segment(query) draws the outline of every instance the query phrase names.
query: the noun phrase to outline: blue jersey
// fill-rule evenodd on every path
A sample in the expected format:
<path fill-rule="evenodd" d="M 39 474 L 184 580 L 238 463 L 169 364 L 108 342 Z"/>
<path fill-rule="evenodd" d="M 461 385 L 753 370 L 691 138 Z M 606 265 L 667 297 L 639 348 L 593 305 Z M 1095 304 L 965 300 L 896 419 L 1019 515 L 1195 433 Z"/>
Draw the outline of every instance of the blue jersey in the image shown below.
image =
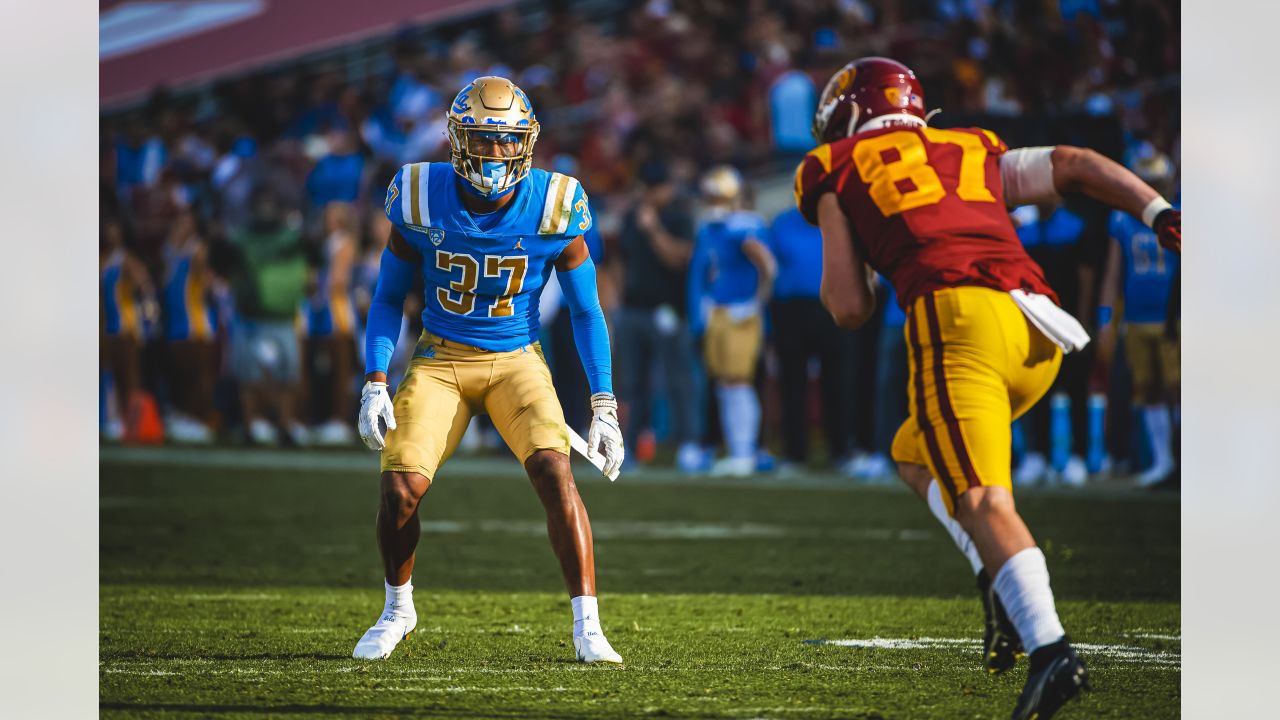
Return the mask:
<path fill-rule="evenodd" d="M 810 298 L 819 298 L 822 272 L 822 237 L 819 228 L 807 222 L 799 210 L 793 207 L 774 218 L 770 233 L 770 248 L 777 260 L 778 272 L 773 289 L 773 296 L 779 299 Z"/>
<path fill-rule="evenodd" d="M 488 215 L 474 215 L 463 208 L 456 174 L 449 163 L 416 163 L 403 166 L 388 188 L 384 210 L 409 245 L 421 255 L 425 297 L 422 318 L 424 327 L 441 337 L 493 351 L 510 351 L 537 341 L 539 324 L 538 299 L 560 253 L 577 237 L 585 234 L 593 225 L 587 198 L 579 182 L 570 176 L 534 169 L 515 187 L 513 199 L 501 210 Z"/>
<path fill-rule="evenodd" d="M 736 210 L 718 219 L 705 222 L 697 231 L 694 253 L 690 268 L 690 300 L 698 303 L 702 294 L 707 293 L 714 303 L 724 305 L 749 301 L 755 297 L 758 289 L 759 279 L 756 267 L 742 250 L 743 243 L 750 238 L 760 241 L 767 237 L 765 223 L 757 213 Z"/>
<path fill-rule="evenodd" d="M 216 308 L 208 300 L 208 287 L 191 273 L 191 252 L 185 252 L 172 258 L 164 289 L 165 336 L 168 341 L 193 340 L 212 340 L 217 326 Z"/>
<path fill-rule="evenodd" d="M 1126 213 L 1113 211 L 1110 221 L 1110 234 L 1120 246 L 1123 257 L 1124 322 L 1133 323 L 1165 323 L 1171 284 L 1179 266 L 1179 256 L 1160 247 L 1156 234 L 1137 219 Z"/>

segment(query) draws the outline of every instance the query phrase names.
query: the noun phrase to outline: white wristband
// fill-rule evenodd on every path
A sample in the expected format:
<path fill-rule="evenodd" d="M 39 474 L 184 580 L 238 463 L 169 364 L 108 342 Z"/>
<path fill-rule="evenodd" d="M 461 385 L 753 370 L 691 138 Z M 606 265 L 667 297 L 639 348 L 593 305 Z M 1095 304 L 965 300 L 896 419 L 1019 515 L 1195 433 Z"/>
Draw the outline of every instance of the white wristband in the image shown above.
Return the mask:
<path fill-rule="evenodd" d="M 1162 197 L 1158 196 L 1143 209 L 1141 217 L 1142 221 L 1146 226 L 1151 227 L 1157 215 L 1164 210 L 1172 207 L 1170 203 Z"/>

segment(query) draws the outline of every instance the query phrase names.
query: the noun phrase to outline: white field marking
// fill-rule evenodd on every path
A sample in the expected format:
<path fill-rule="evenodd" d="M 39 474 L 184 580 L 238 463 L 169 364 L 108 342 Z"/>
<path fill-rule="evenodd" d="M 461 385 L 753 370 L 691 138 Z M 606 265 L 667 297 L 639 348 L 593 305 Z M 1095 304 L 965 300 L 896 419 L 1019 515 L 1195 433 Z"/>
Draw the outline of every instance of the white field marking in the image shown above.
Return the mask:
<path fill-rule="evenodd" d="M 1181 635 L 1169 634 L 1151 633 L 1143 632 L 1136 633 L 1128 633 L 1129 636 L 1137 638 L 1181 642 Z"/>
<path fill-rule="evenodd" d="M 924 637 L 912 639 L 904 638 L 877 638 L 866 639 L 806 640 L 804 644 L 819 645 L 833 645 L 856 648 L 906 650 L 937 649 L 977 650 L 981 649 L 981 642 L 974 639 L 938 638 Z M 1074 647 L 1087 655 L 1095 655 L 1118 661 L 1153 665 L 1180 666 L 1181 656 L 1179 652 L 1156 650 L 1132 646 L 1082 643 L 1073 643 Z"/>
<path fill-rule="evenodd" d="M 194 593 L 190 594 L 171 596 L 175 600 L 218 601 L 226 600 L 256 602 L 281 600 L 283 596 L 277 594 L 259 593 Z"/>
<path fill-rule="evenodd" d="M 598 539 L 655 540 L 715 540 L 797 538 L 823 538 L 843 540 L 904 541 L 914 542 L 932 540 L 938 533 L 916 529 L 807 527 L 774 525 L 748 522 L 742 523 L 695 523 L 660 521 L 597 521 L 592 523 L 593 536 Z M 507 519 L 479 519 L 472 521 L 444 520 L 424 520 L 420 525 L 424 532 L 446 534 L 494 534 L 542 537 L 547 533 L 544 521 Z"/>

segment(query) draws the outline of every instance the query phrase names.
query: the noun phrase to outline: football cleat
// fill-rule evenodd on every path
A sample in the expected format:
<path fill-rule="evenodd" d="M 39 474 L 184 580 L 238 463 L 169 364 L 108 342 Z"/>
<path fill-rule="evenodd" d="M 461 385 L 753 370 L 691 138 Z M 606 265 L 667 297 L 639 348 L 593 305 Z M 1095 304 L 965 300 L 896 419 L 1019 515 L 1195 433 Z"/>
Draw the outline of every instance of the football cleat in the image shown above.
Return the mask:
<path fill-rule="evenodd" d="M 1008 616 L 984 568 L 977 576 L 977 583 L 983 605 L 985 625 L 983 644 L 983 664 L 989 673 L 996 674 L 1002 673 L 1012 668 L 1025 653 L 1019 636 Z"/>
<path fill-rule="evenodd" d="M 1038 649 L 1032 655 L 1029 676 L 1012 714 L 1011 720 L 1048 720 L 1069 700 L 1079 695 L 1081 691 L 1091 689 L 1085 665 L 1065 637 L 1055 643 Z"/>
<path fill-rule="evenodd" d="M 585 663 L 606 663 L 623 664 L 623 659 L 611 646 L 601 631 L 588 631 L 581 635 L 575 635 L 573 639 L 577 661 Z"/>
<path fill-rule="evenodd" d="M 400 642 L 409 636 L 416 626 L 416 614 L 410 615 L 388 609 L 384 612 L 375 625 L 368 629 L 356 645 L 352 658 L 377 660 L 387 658 Z"/>

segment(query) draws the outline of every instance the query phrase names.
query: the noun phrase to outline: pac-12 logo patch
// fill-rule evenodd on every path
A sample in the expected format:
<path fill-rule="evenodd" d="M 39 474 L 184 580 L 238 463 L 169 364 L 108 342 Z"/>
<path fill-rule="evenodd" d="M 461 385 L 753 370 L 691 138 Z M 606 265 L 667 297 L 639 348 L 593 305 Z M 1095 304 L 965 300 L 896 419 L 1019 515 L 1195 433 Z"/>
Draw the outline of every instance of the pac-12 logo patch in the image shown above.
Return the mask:
<path fill-rule="evenodd" d="M 433 245 L 438 246 L 442 243 L 445 237 L 445 231 L 441 229 L 428 229 L 427 232 L 429 238 Z"/>

